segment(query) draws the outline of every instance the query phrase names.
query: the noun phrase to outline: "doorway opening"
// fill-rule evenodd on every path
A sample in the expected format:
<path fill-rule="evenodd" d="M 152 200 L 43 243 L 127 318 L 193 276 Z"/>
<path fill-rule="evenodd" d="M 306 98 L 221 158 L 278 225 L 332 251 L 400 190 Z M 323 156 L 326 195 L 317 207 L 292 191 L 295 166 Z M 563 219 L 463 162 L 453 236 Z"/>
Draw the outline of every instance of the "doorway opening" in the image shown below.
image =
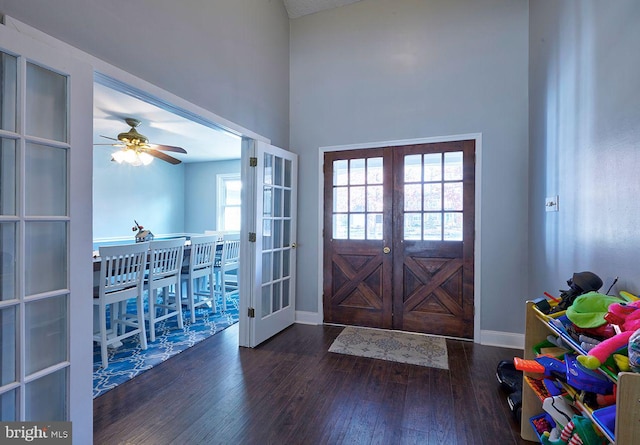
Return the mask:
<path fill-rule="evenodd" d="M 473 339 L 474 331 L 475 158 L 475 139 L 325 152 L 324 157 L 324 187 L 323 306 L 325 322 L 411 331 Z"/>

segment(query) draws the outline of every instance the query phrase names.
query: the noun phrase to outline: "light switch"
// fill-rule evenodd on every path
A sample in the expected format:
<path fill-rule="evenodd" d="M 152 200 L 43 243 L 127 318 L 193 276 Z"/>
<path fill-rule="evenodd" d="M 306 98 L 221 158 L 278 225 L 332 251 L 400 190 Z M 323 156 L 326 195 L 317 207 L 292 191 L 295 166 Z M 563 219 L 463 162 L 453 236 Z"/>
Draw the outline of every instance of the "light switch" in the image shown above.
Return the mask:
<path fill-rule="evenodd" d="M 554 196 L 545 198 L 545 211 L 548 212 L 557 212 L 558 210 L 558 195 Z"/>

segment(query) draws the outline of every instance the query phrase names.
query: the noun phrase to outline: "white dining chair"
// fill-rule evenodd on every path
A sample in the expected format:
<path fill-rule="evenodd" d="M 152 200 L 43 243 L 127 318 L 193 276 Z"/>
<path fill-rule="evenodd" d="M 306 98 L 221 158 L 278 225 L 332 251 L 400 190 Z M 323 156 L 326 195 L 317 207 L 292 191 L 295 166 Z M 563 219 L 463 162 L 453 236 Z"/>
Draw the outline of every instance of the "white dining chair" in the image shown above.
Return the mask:
<path fill-rule="evenodd" d="M 223 311 L 227 310 L 227 295 L 238 291 L 238 276 L 240 253 L 240 237 L 238 232 L 232 234 L 225 234 L 222 244 L 222 248 L 220 258 L 215 267 L 217 284 L 216 288 L 221 297 L 223 306 Z"/>
<path fill-rule="evenodd" d="M 154 240 L 149 243 L 150 257 L 147 279 L 145 285 L 148 297 L 148 309 L 146 313 L 149 329 L 149 338 L 151 342 L 155 341 L 156 323 L 173 317 L 177 317 L 178 328 L 183 330 L 183 323 L 181 293 L 181 272 L 186 237 L 167 240 Z"/>
<path fill-rule="evenodd" d="M 186 298 L 183 298 L 183 304 L 186 304 L 190 311 L 190 318 L 192 323 L 195 323 L 196 318 L 195 313 L 195 308 L 205 305 L 212 307 L 213 311 L 216 312 L 216 307 L 214 289 L 215 284 L 214 269 L 214 265 L 216 246 L 218 239 L 218 235 L 209 235 L 205 236 L 192 236 L 190 242 L 189 256 L 185 255 L 185 260 L 188 264 L 182 268 L 183 281 L 186 281 Z"/>
<path fill-rule="evenodd" d="M 93 305 L 98 308 L 98 330 L 94 335 L 93 340 L 100 344 L 102 367 L 108 368 L 108 354 L 107 347 L 111 345 L 120 345 L 122 340 L 138 334 L 140 346 L 143 350 L 147 349 L 143 300 L 143 287 L 149 244 L 145 243 L 100 247 L 99 252 L 101 262 L 98 287 L 94 291 Z M 130 310 L 127 304 L 130 299 L 136 299 L 135 311 Z M 107 327 L 107 307 L 109 311 L 109 327 Z"/>

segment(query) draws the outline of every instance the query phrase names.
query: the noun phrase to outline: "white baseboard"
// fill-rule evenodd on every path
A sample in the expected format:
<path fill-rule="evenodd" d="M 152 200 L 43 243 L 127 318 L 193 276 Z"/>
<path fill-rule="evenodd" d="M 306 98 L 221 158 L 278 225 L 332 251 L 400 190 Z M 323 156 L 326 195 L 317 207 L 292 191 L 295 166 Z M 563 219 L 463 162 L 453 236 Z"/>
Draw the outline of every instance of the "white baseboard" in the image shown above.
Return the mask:
<path fill-rule="evenodd" d="M 497 331 L 481 330 L 480 337 L 480 344 L 485 345 L 519 349 L 524 349 L 524 334 L 519 334 L 507 332 Z"/>
<path fill-rule="evenodd" d="M 295 323 L 314 325 L 323 325 L 323 316 L 321 313 L 313 312 L 300 311 L 295 311 Z"/>

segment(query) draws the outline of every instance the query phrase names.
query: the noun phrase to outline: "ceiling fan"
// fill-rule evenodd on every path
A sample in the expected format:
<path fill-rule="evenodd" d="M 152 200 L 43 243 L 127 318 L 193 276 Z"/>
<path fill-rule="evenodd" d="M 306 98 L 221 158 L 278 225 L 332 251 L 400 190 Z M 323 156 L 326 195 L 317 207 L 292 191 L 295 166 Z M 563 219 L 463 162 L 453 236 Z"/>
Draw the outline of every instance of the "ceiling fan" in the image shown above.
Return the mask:
<path fill-rule="evenodd" d="M 118 134 L 116 138 L 101 135 L 101 137 L 115 141 L 117 143 L 105 144 L 93 144 L 96 145 L 111 145 L 122 149 L 112 154 L 112 160 L 119 163 L 126 162 L 134 165 L 149 164 L 154 157 L 175 165 L 182 162 L 178 159 L 165 153 L 165 151 L 186 154 L 186 150 L 180 147 L 166 145 L 150 144 L 147 137 L 139 133 L 136 129 L 141 123 L 139 120 L 132 118 L 124 118 L 125 122 L 131 127 L 128 131 Z"/>

